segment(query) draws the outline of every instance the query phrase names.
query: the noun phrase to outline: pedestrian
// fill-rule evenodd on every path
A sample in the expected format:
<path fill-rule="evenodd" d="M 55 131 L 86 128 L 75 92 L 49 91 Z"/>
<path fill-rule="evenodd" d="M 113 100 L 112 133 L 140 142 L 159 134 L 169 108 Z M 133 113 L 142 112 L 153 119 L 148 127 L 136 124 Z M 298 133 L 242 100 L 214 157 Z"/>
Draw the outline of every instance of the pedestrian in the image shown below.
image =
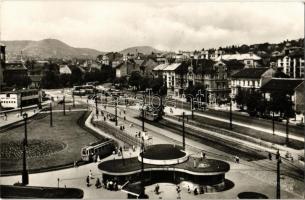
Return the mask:
<path fill-rule="evenodd" d="M 90 185 L 90 179 L 88 175 L 86 179 L 87 187 L 91 186 Z"/>
<path fill-rule="evenodd" d="M 190 186 L 188 184 L 188 190 L 187 188 L 188 193 L 191 193 Z"/>
<path fill-rule="evenodd" d="M 198 195 L 198 191 L 196 187 L 194 190 L 194 195 Z"/>
<path fill-rule="evenodd" d="M 235 156 L 235 162 L 238 163 L 239 163 L 239 157 L 237 156 Z"/>
<path fill-rule="evenodd" d="M 97 178 L 95 185 L 97 189 L 101 187 L 101 184 L 99 178 Z"/>
<path fill-rule="evenodd" d="M 202 160 L 205 159 L 206 155 L 202 150 L 201 155 Z"/>
<path fill-rule="evenodd" d="M 91 169 L 90 171 L 89 169 L 89 175 L 90 179 L 94 179 L 92 173 Z"/>
<path fill-rule="evenodd" d="M 269 160 L 272 160 L 272 154 L 269 152 L 268 154 Z"/>
<path fill-rule="evenodd" d="M 160 188 L 158 184 L 155 186 L 155 193 L 158 194 L 159 194 L 159 188 Z"/>
<path fill-rule="evenodd" d="M 124 122 L 126 120 L 126 116 L 124 116 Z"/>

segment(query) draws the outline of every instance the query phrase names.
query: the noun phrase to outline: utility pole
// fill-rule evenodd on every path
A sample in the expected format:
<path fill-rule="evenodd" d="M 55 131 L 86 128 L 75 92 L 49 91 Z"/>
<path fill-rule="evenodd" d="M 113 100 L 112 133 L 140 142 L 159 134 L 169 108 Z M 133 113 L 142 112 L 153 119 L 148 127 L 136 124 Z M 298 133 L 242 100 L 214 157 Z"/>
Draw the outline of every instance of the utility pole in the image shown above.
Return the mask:
<path fill-rule="evenodd" d="M 23 141 L 23 163 L 22 180 L 22 184 L 24 185 L 28 185 L 29 181 L 28 170 L 27 172 L 26 165 L 26 146 L 28 146 L 27 137 L 27 120 L 28 116 L 27 113 L 24 113 L 23 115 L 25 127 L 25 137 Z"/>
<path fill-rule="evenodd" d="M 230 96 L 230 128 L 232 131 L 233 126 L 232 128 L 232 99 Z"/>
<path fill-rule="evenodd" d="M 142 130 L 144 133 L 145 129 L 144 125 L 145 117 L 144 115 L 145 115 L 144 111 L 145 113 L 144 108 L 143 106 L 142 109 Z"/>
<path fill-rule="evenodd" d="M 183 146 L 184 151 L 185 149 L 185 125 L 184 120 L 185 114 L 183 111 L 182 116 L 182 135 L 183 139 L 182 137 L 183 141 L 182 139 Z"/>
<path fill-rule="evenodd" d="M 194 119 L 194 112 L 193 103 L 193 99 L 191 99 L 191 113 L 192 117 L 191 115 L 192 119 Z"/>
<path fill-rule="evenodd" d="M 72 92 L 73 104 L 73 108 L 75 108 L 75 97 L 73 93 Z"/>
<path fill-rule="evenodd" d="M 144 179 L 145 181 L 144 172 L 144 150 L 145 152 L 144 147 L 145 149 L 144 144 L 144 139 L 142 136 L 141 151 L 142 151 L 141 154 L 141 192 L 139 198 L 144 198 L 145 196 Z"/>
<path fill-rule="evenodd" d="M 281 198 L 280 195 L 281 197 L 280 192 L 280 168 L 281 160 L 279 150 L 278 150 L 276 155 L 277 163 L 277 180 L 276 195 L 276 199 L 280 199 Z"/>
<path fill-rule="evenodd" d="M 119 125 L 118 124 L 117 115 L 117 99 L 116 97 L 115 104 L 115 126 Z"/>
<path fill-rule="evenodd" d="M 65 96 L 63 96 L 63 114 L 66 115 L 65 110 Z"/>
<path fill-rule="evenodd" d="M 273 136 L 275 133 L 275 128 L 274 115 L 274 111 L 272 111 L 272 130 Z"/>
<path fill-rule="evenodd" d="M 50 104 L 50 127 L 54 126 L 53 125 L 53 121 L 52 110 L 52 101 Z"/>
<path fill-rule="evenodd" d="M 98 108 L 97 95 L 96 91 L 95 90 L 95 100 L 96 114 L 97 119 L 98 117 Z"/>
<path fill-rule="evenodd" d="M 286 120 L 286 144 L 288 147 L 289 139 L 289 124 L 288 126 L 289 122 L 289 118 L 287 115 Z"/>

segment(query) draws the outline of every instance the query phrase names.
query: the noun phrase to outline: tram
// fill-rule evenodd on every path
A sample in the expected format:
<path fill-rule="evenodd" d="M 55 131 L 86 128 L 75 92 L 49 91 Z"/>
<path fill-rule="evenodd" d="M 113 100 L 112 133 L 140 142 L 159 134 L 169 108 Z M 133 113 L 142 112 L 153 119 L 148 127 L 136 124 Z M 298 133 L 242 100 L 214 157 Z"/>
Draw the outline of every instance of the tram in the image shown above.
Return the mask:
<path fill-rule="evenodd" d="M 116 150 L 116 145 L 114 141 L 114 140 L 107 138 L 108 139 L 104 140 L 90 144 L 91 145 L 86 146 L 81 149 L 81 157 L 83 161 L 96 161 L 98 157 L 102 158 L 110 155 Z"/>
<path fill-rule="evenodd" d="M 147 105 L 149 106 L 144 106 L 144 117 L 146 120 L 153 121 L 157 121 L 162 118 L 162 115 L 163 109 L 159 108 L 160 107 L 155 107 L 151 105 Z M 143 113 L 142 112 L 142 108 L 140 108 L 139 111 L 139 117 L 142 117 Z"/>

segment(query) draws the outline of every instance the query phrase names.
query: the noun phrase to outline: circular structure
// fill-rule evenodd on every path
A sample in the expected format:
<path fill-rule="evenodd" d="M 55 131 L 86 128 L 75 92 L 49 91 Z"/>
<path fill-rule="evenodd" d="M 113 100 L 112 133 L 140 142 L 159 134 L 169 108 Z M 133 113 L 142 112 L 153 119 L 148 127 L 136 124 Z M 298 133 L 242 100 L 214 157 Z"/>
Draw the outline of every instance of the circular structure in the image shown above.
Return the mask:
<path fill-rule="evenodd" d="M 243 193 L 239 193 L 238 196 L 239 199 L 267 199 L 269 198 L 265 195 L 260 193 L 254 192 L 241 192 Z"/>
<path fill-rule="evenodd" d="M 28 140 L 28 146 L 26 147 L 27 153 L 27 157 L 30 158 L 35 157 L 39 157 L 52 154 L 53 153 L 58 152 L 62 150 L 66 147 L 66 144 L 60 141 L 50 140 L 45 140 L 31 139 L 33 140 Z M 1 147 L 0 158 L 3 159 L 15 159 L 17 160 L 22 158 L 23 152 L 22 153 L 23 146 L 22 141 L 8 141 L 10 142 L 5 142 L 1 143 Z"/>
<path fill-rule="evenodd" d="M 145 151 L 144 153 L 140 153 L 138 157 L 138 159 L 141 163 L 142 156 L 143 154 L 143 162 L 147 164 L 162 165 L 171 165 L 180 163 L 184 162 L 188 159 L 188 155 L 183 151 L 182 152 L 182 147 L 176 145 L 164 144 L 159 144 L 157 145 L 149 146 Z"/>
<path fill-rule="evenodd" d="M 222 191 L 226 188 L 225 181 L 225 173 L 229 171 L 230 165 L 226 162 L 220 160 L 199 158 L 189 156 L 186 152 L 182 151 L 182 147 L 171 145 L 154 145 L 147 148 L 143 154 L 143 169 L 142 166 L 142 153 L 136 157 L 126 159 L 122 160 L 123 159 L 108 160 L 99 164 L 98 167 L 103 174 L 103 180 L 116 180 L 119 184 L 123 184 L 129 181 L 129 183 L 135 183 L 141 181 L 144 175 L 145 183 L 162 182 L 168 182 L 179 183 L 184 181 L 191 182 L 196 187 L 201 188 L 205 192 L 211 192 Z"/>

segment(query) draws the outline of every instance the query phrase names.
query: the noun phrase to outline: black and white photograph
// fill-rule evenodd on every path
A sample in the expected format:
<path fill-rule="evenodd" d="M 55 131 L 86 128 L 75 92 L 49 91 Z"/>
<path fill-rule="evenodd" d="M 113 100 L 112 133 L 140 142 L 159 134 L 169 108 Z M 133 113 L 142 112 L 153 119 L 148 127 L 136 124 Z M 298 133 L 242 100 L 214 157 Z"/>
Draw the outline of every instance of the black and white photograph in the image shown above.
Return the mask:
<path fill-rule="evenodd" d="M 304 32 L 305 4 L 303 0 L 296 1 L 180 0 L 91 0 L 0 0 L 0 199 L 206 199 L 305 199 L 304 158 L 305 137 Z"/>

